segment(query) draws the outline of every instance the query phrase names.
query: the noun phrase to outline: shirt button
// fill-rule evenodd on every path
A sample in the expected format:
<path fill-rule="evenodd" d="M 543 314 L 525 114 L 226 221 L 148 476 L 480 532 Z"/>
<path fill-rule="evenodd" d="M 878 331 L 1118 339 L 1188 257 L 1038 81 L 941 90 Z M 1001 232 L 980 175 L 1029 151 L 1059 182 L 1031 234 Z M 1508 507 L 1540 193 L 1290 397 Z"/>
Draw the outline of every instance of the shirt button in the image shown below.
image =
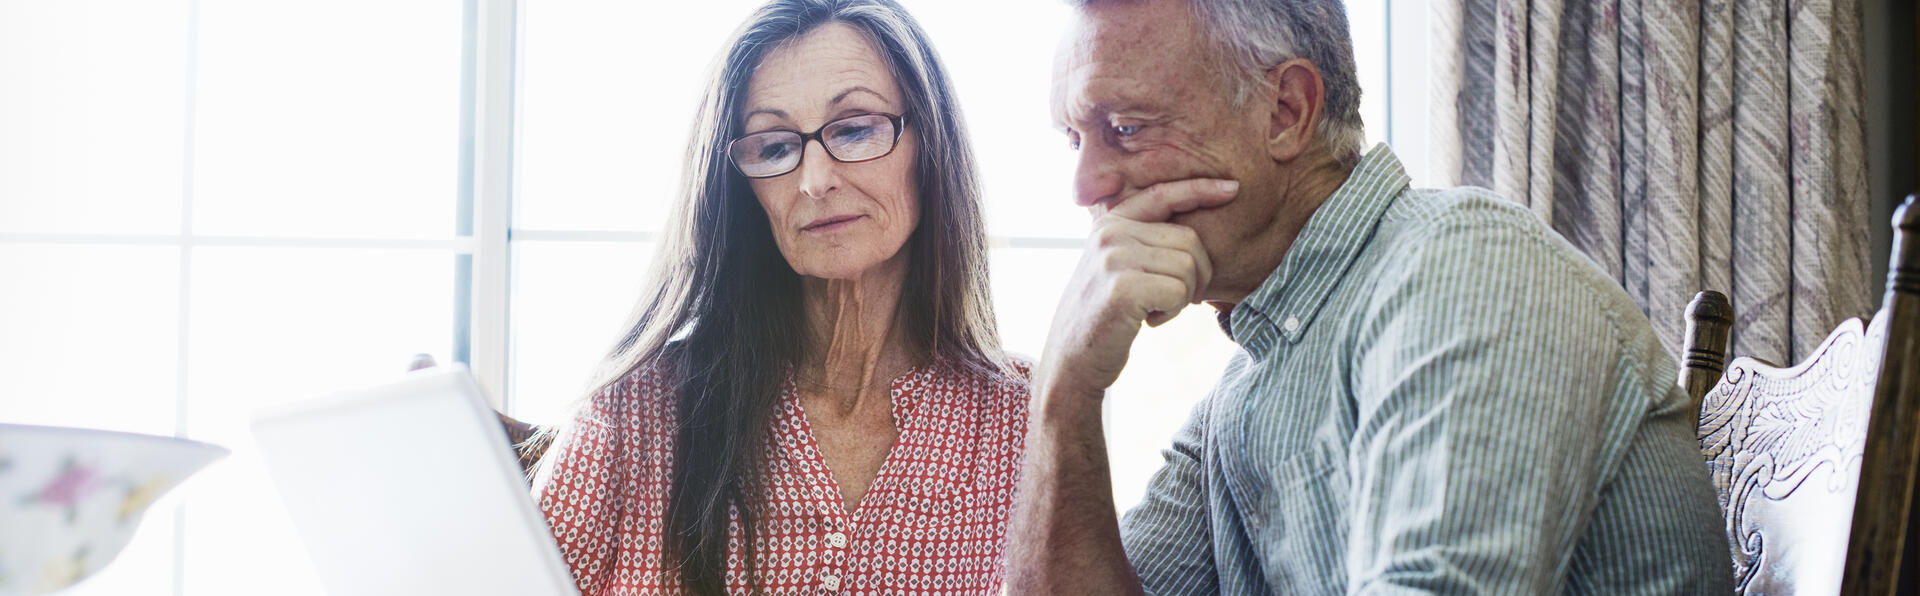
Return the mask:
<path fill-rule="evenodd" d="M 835 574 L 825 574 L 821 576 L 821 585 L 824 590 L 831 591 L 837 591 L 840 581 L 840 577 Z"/>
<path fill-rule="evenodd" d="M 826 536 L 828 545 L 834 548 L 841 548 L 846 546 L 846 534 L 838 532 L 833 532 Z"/>
<path fill-rule="evenodd" d="M 1283 325 L 1284 330 L 1289 333 L 1295 332 L 1300 328 L 1301 324 L 1297 317 L 1289 316 L 1284 320 Z"/>

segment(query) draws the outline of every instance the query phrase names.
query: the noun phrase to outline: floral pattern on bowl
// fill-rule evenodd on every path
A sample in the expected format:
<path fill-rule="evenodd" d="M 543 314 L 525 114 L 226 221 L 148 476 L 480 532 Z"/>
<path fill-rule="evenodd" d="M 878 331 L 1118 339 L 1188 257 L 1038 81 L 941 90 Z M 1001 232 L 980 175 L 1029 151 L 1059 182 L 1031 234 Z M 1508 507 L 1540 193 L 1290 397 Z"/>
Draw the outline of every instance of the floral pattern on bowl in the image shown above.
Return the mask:
<path fill-rule="evenodd" d="M 0 424 L 0 596 L 52 593 L 75 584 L 110 563 L 129 542 L 149 505 L 206 465 L 228 454 L 227 448 L 178 438 L 88 429 Z"/>

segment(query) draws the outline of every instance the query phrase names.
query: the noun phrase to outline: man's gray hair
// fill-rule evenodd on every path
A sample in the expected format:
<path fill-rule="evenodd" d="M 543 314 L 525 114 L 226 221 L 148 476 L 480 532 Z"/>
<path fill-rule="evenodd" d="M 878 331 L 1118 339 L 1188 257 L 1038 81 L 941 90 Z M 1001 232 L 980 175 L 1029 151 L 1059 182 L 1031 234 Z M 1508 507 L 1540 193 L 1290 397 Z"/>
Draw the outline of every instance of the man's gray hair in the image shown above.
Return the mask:
<path fill-rule="evenodd" d="M 1295 57 L 1308 60 L 1320 71 L 1325 86 L 1323 111 L 1316 133 L 1338 161 L 1349 164 L 1357 162 L 1365 137 L 1359 110 L 1361 90 L 1357 79 L 1351 34 L 1343 0 L 1186 0 L 1200 22 L 1209 30 L 1224 55 L 1240 70 L 1240 77 L 1231 72 L 1222 73 L 1230 83 L 1236 105 L 1250 100 L 1267 70 Z M 1102 0 L 1066 0 L 1071 6 L 1084 7 Z"/>

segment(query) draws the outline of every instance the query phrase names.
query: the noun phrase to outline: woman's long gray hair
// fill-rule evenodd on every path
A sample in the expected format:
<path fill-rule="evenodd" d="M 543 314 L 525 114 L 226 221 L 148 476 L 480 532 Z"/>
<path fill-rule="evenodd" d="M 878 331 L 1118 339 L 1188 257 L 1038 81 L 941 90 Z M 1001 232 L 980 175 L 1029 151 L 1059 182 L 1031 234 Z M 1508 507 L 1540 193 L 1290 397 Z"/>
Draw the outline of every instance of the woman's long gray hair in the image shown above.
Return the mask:
<path fill-rule="evenodd" d="M 699 594 L 724 594 L 727 576 L 729 508 L 740 514 L 751 583 L 758 486 L 772 418 L 786 377 L 815 346 L 805 332 L 800 279 L 777 250 L 766 215 L 745 179 L 728 161 L 727 144 L 743 132 L 742 111 L 750 77 L 766 54 L 828 23 L 843 23 L 862 33 L 886 61 L 904 97 L 906 123 L 919 138 L 913 175 L 923 216 L 903 250 L 910 251 L 898 316 L 923 359 L 961 373 L 992 376 L 1007 374 L 990 305 L 985 239 L 974 160 L 947 75 L 920 25 L 894 0 L 774 0 L 757 11 L 735 32 L 703 95 L 686 156 L 681 196 L 648 289 L 605 364 L 594 393 L 618 395 L 617 384 L 637 370 L 657 362 L 678 388 L 673 470 L 666 514 L 664 568 L 678 570 L 684 588 Z"/>

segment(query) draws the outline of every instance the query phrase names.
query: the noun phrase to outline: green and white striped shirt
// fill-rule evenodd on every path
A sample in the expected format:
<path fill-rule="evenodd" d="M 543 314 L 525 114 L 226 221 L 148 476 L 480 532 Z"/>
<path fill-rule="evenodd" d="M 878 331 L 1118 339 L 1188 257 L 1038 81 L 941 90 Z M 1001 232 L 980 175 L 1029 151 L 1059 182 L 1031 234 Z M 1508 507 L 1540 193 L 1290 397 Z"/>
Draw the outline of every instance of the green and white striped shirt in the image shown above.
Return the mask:
<path fill-rule="evenodd" d="M 1614 281 L 1526 210 L 1483 189 L 1417 190 L 1384 144 L 1368 152 L 1346 183 L 1313 214 L 1277 271 L 1231 313 L 1226 325 L 1242 350 L 1175 440 L 1142 502 L 1121 523 L 1127 555 L 1150 593 L 1461 594 L 1730 594 L 1731 564 L 1721 518 L 1684 393 L 1676 387 L 1676 361 L 1659 345 L 1646 318 Z"/>

